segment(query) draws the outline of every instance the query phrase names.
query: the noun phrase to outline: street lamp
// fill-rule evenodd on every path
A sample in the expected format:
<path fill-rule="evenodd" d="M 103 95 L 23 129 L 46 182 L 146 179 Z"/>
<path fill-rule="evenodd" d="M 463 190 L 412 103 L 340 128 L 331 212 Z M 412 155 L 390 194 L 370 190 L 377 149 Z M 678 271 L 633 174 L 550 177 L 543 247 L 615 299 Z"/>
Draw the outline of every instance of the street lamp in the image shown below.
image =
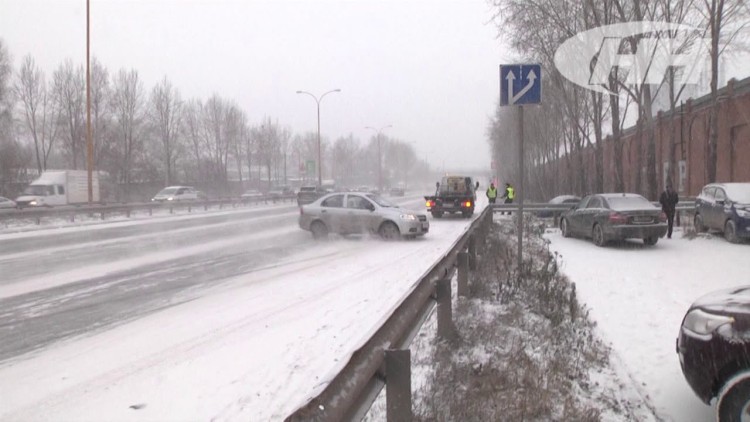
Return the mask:
<path fill-rule="evenodd" d="M 388 125 L 378 129 L 371 127 L 365 127 L 365 129 L 370 129 L 376 131 L 377 135 L 378 153 L 378 191 L 382 193 L 382 163 L 381 144 L 380 137 L 382 130 L 393 127 L 392 125 Z"/>
<path fill-rule="evenodd" d="M 335 92 L 341 92 L 341 89 L 336 89 L 326 92 L 319 97 L 317 97 L 313 94 L 309 92 L 303 91 L 296 91 L 297 94 L 305 94 L 309 95 L 316 101 L 317 107 L 317 118 L 318 158 L 318 186 L 322 186 L 322 169 L 321 148 L 320 125 L 320 103 L 324 97 L 328 94 Z"/>

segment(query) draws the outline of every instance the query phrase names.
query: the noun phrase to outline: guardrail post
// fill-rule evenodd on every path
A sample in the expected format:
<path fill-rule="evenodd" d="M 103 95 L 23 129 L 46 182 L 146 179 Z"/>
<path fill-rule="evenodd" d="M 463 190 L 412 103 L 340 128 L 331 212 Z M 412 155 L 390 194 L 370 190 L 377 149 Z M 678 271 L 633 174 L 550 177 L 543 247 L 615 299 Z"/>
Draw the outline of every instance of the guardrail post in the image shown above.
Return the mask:
<path fill-rule="evenodd" d="M 36 224 L 39 225 L 41 224 L 41 217 L 38 217 L 37 215 L 36 220 Z"/>
<path fill-rule="evenodd" d="M 148 208 L 149 214 L 149 216 L 152 216 L 152 207 L 150 207 Z"/>
<path fill-rule="evenodd" d="M 192 211 L 192 207 L 190 204 L 188 207 L 188 212 L 191 213 Z"/>
<path fill-rule="evenodd" d="M 170 214 L 173 214 L 173 208 L 171 205 L 169 209 L 170 210 Z"/>
<path fill-rule="evenodd" d="M 409 348 L 402 350 L 389 350 L 385 351 L 386 393 L 386 417 L 388 422 L 410 422 L 413 418 L 411 404 L 411 365 L 410 358 L 411 356 Z"/>
<path fill-rule="evenodd" d="M 476 260 L 477 256 L 476 251 L 476 246 L 477 236 L 473 234 L 469 237 L 468 242 L 469 265 L 470 271 L 476 271 Z"/>
<path fill-rule="evenodd" d="M 457 258 L 458 273 L 457 278 L 457 293 L 459 297 L 468 297 L 468 283 L 469 261 L 469 254 L 465 252 L 459 252 Z"/>
<path fill-rule="evenodd" d="M 453 324 L 452 317 L 451 278 L 443 278 L 438 280 L 436 288 L 438 321 L 438 336 L 443 339 L 452 340 L 455 336 L 455 328 Z"/>
<path fill-rule="evenodd" d="M 126 218 L 130 218 L 131 214 L 131 213 L 130 209 L 127 209 L 126 212 Z"/>
<path fill-rule="evenodd" d="M 71 214 L 70 218 L 70 222 L 75 222 L 75 214 Z"/>
<path fill-rule="evenodd" d="M 100 211 L 100 217 L 102 221 L 105 220 L 105 214 L 103 210 L 101 213 Z"/>
<path fill-rule="evenodd" d="M 204 203 L 204 211 L 207 211 L 208 209 L 208 203 Z"/>

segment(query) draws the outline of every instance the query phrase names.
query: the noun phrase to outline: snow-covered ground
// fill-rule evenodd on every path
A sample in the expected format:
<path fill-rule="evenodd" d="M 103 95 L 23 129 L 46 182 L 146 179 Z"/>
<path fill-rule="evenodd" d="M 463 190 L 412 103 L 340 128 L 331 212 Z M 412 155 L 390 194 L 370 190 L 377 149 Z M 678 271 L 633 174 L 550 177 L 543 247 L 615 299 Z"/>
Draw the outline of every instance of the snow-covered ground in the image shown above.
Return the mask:
<path fill-rule="evenodd" d="M 279 420 L 320 389 L 431 265 L 445 253 L 470 222 L 461 218 L 432 221 L 431 232 L 421 240 L 391 243 L 369 238 L 337 239 L 320 244 L 296 227 L 296 217 L 282 211 L 277 217 L 251 216 L 202 228 L 189 227 L 147 234 L 129 227 L 110 233 L 121 238 L 95 237 L 82 244 L 79 238 L 70 250 L 49 243 L 39 255 L 6 249 L 6 261 L 0 253 L 0 265 L 14 265 L 13 282 L 3 284 L 4 297 L 0 299 L 0 328 L 16 349 L 7 349 L 0 363 L 0 420 L 207 420 L 212 418 L 239 420 Z M 159 300 L 135 316 L 123 309 L 115 321 L 105 321 L 121 301 L 134 308 L 155 296 Z M 43 264 L 56 265 L 62 276 L 53 277 Z M 409 205 L 423 210 L 423 203 L 415 200 Z M 16 331 L 33 330 L 32 339 Z M 101 259 L 85 260 L 89 252 Z M 161 253 L 157 262 L 151 262 L 154 253 Z M 28 346 L 29 341 L 39 341 L 39 347 Z"/>
<path fill-rule="evenodd" d="M 640 242 L 629 242 L 601 248 L 595 246 L 588 240 L 563 238 L 558 231 L 546 235 L 551 241 L 551 248 L 562 256 L 562 271 L 576 284 L 580 299 L 591 309 L 591 316 L 597 323 L 602 337 L 612 345 L 615 354 L 644 396 L 649 399 L 659 416 L 665 420 L 679 422 L 702 422 L 714 420 L 715 409 L 703 404 L 694 394 L 683 377 L 675 347 L 675 341 L 684 314 L 694 300 L 711 291 L 724 288 L 750 284 L 750 244 L 730 244 L 720 237 L 701 237 L 691 240 L 684 238 L 679 230 L 671 239 L 662 238 L 655 247 L 646 247 Z"/>

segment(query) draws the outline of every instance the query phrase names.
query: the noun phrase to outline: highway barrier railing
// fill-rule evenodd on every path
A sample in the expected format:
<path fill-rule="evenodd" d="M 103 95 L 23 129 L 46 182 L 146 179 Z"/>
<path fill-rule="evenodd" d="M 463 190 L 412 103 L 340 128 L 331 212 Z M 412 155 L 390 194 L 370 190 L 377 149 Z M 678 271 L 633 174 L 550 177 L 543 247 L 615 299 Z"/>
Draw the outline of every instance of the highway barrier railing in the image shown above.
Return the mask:
<path fill-rule="evenodd" d="M 354 351 L 348 360 L 328 384 L 286 418 L 288 422 L 307 421 L 343 421 L 360 420 L 364 417 L 381 390 L 387 383 L 386 396 L 386 412 L 388 421 L 406 421 L 412 419 L 410 354 L 409 346 L 433 308 L 437 304 L 437 329 L 439 337 L 450 340 L 455 338 L 456 333 L 452 318 L 451 280 L 456 271 L 458 280 L 457 296 L 468 296 L 469 271 L 476 267 L 478 245 L 483 245 L 492 220 L 492 210 L 488 207 L 479 215 L 449 249 L 414 285 L 412 289 L 391 312 L 370 338 Z"/>
<path fill-rule="evenodd" d="M 71 221 L 75 221 L 76 217 L 82 215 L 94 215 L 103 220 L 112 215 L 124 215 L 129 218 L 135 212 L 146 212 L 151 216 L 155 210 L 168 210 L 171 215 L 176 210 L 185 210 L 189 212 L 200 209 L 207 210 L 213 208 L 221 209 L 252 205 L 289 202 L 296 202 L 296 195 L 286 195 L 284 196 L 263 196 L 248 198 L 222 198 L 206 200 L 150 202 L 143 203 L 103 204 L 51 207 L 28 207 L 20 209 L 0 209 L 0 221 L 21 220 L 34 220 L 36 224 L 41 224 L 42 218 L 65 218 Z"/>

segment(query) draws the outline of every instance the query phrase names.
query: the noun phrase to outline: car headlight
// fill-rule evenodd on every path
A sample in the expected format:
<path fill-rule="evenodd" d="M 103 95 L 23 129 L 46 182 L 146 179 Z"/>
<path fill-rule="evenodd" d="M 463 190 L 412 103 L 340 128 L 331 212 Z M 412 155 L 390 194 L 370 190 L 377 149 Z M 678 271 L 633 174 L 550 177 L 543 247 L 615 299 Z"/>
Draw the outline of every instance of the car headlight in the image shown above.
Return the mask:
<path fill-rule="evenodd" d="M 175 198 L 171 197 L 168 197 L 167 200 L 169 201 L 171 201 Z"/>
<path fill-rule="evenodd" d="M 734 318 L 726 316 L 708 313 L 699 309 L 695 309 L 687 314 L 683 323 L 683 327 L 695 333 L 703 335 L 711 334 L 723 325 L 734 323 Z"/>
<path fill-rule="evenodd" d="M 31 205 L 37 205 L 37 201 L 35 200 L 33 200 L 28 203 Z"/>
<path fill-rule="evenodd" d="M 744 218 L 750 218 L 750 210 L 744 209 L 736 209 L 736 211 L 739 217 Z"/>
<path fill-rule="evenodd" d="M 400 217 L 403 220 L 407 220 L 412 221 L 417 220 L 417 217 L 415 215 L 407 214 L 401 214 Z"/>

